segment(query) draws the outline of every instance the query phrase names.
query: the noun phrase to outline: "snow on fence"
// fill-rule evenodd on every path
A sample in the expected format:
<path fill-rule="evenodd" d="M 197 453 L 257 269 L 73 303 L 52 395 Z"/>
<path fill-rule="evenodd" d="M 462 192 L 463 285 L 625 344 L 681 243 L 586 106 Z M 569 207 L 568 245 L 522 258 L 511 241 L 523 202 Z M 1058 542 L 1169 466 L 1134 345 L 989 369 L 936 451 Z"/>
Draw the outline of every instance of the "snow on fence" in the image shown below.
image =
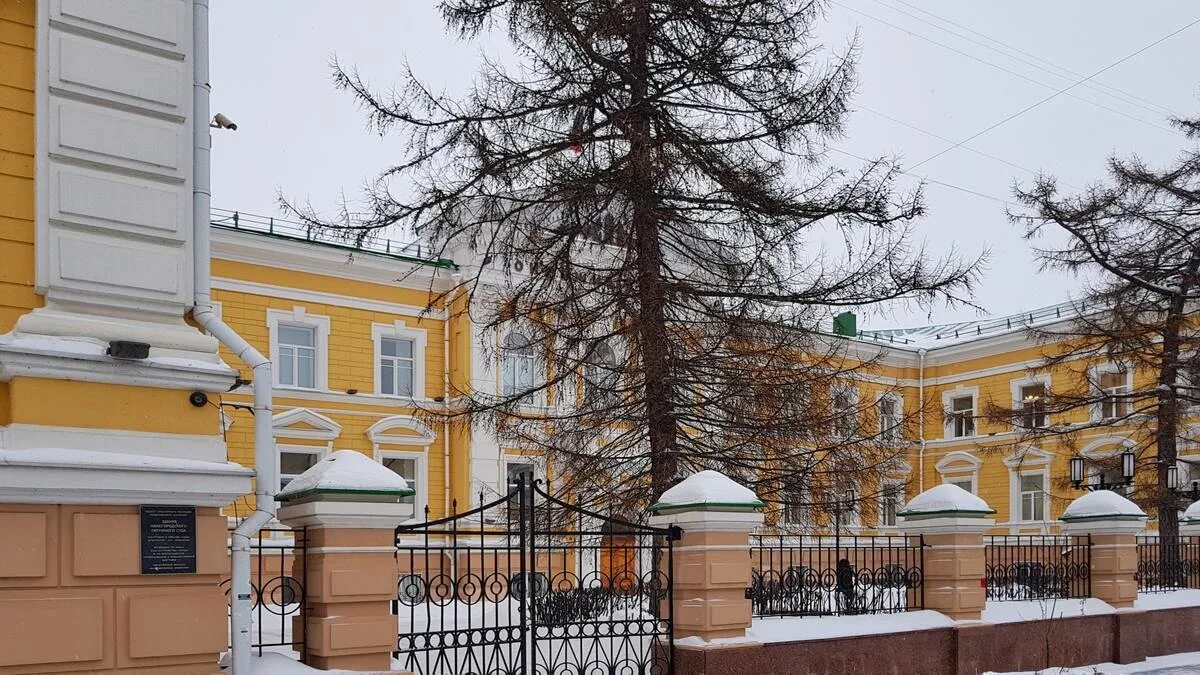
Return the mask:
<path fill-rule="evenodd" d="M 1137 536 L 1137 555 L 1138 563 L 1136 576 L 1139 593 L 1149 593 L 1166 592 L 1187 588 L 1200 588 L 1200 537 L 1192 536 L 1162 537 L 1155 535 Z"/>
<path fill-rule="evenodd" d="M 1086 535 L 996 535 L 985 537 L 985 573 L 986 597 L 988 601 L 1031 600 L 1062 598 L 1086 598 L 1090 596 L 1090 537 Z"/>
<path fill-rule="evenodd" d="M 813 537 L 782 534 L 757 534 L 751 536 L 752 582 L 747 591 L 754 617 L 785 616 L 874 614 L 917 610 L 924 608 L 923 561 L 923 541 L 922 537 L 886 536 L 864 537 Z"/>

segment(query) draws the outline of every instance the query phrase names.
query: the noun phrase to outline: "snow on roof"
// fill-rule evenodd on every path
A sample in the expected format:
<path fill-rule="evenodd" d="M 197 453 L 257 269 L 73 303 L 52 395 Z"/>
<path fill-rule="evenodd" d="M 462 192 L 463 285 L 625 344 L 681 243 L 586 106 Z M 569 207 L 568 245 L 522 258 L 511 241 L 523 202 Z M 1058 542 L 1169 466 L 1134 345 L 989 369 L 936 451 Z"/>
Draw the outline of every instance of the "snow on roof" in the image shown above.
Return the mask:
<path fill-rule="evenodd" d="M 303 495 L 321 492 L 332 493 L 345 493 L 410 495 L 414 493 L 404 478 L 364 454 L 351 450 L 339 450 L 319 462 L 291 481 L 276 497 L 281 501 L 287 501 Z"/>
<path fill-rule="evenodd" d="M 723 474 L 713 470 L 704 470 L 692 475 L 664 492 L 656 504 L 649 507 L 654 511 L 683 506 L 702 505 L 727 506 L 760 507 L 765 505 L 757 497 L 753 491 L 739 484 Z"/>
<path fill-rule="evenodd" d="M 1145 518 L 1146 514 L 1141 508 L 1123 496 L 1111 490 L 1097 490 L 1084 495 L 1076 499 L 1069 504 L 1060 518 L 1065 521 L 1095 518 L 1116 517 L 1121 519 L 1140 518 Z"/>
<path fill-rule="evenodd" d="M 34 466 L 109 469 L 119 469 L 127 471 L 200 472 L 213 473 L 250 474 L 250 470 L 232 462 L 215 462 L 193 459 L 63 448 L 32 448 L 24 449 L 0 450 L 0 466 Z"/>
<path fill-rule="evenodd" d="M 995 512 L 984 500 L 960 487 L 948 483 L 935 486 L 916 496 L 906 505 L 899 515 L 925 515 L 941 513 L 965 513 L 990 514 Z"/>
<path fill-rule="evenodd" d="M 866 340 L 916 348 L 921 347 L 933 348 L 966 342 L 983 337 L 1022 331 L 1078 316 L 1085 307 L 1073 300 L 1008 316 L 989 318 L 972 321 L 958 322 L 898 329 L 860 330 L 858 338 Z"/>

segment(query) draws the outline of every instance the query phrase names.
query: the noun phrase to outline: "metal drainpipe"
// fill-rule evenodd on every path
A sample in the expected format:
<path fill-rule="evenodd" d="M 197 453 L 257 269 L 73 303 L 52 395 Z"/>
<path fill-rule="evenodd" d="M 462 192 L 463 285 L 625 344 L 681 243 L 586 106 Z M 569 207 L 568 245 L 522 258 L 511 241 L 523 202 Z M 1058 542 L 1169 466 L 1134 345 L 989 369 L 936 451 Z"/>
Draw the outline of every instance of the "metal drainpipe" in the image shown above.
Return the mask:
<path fill-rule="evenodd" d="M 251 607 L 250 560 L 250 539 L 275 517 L 275 498 L 278 482 L 278 462 L 272 430 L 272 363 L 217 316 L 211 300 L 211 255 L 210 222 L 211 192 L 210 135 L 208 124 L 210 114 L 208 0 L 193 0 L 193 224 L 194 294 L 193 319 L 252 369 L 255 473 L 255 511 L 241 522 L 231 537 L 231 616 L 232 672 L 236 675 L 245 675 L 251 672 L 250 656 Z"/>
<path fill-rule="evenodd" d="M 919 466 L 918 470 L 919 480 L 919 492 L 924 492 L 924 459 L 926 447 L 925 426 L 925 417 L 926 415 L 924 393 L 924 376 L 925 358 L 928 351 L 924 348 L 918 349 L 919 361 L 919 400 L 920 404 L 919 423 L 919 434 L 920 438 L 919 453 Z"/>
<path fill-rule="evenodd" d="M 453 291 L 447 298 L 445 309 L 443 336 L 443 346 L 444 350 L 443 363 L 443 412 L 447 412 L 450 403 L 449 398 L 450 382 L 450 346 L 451 312 L 454 296 Z M 443 517 L 450 515 L 451 494 L 450 477 L 450 436 L 451 428 L 450 423 L 447 418 L 443 423 L 443 478 L 444 502 Z M 461 280 L 461 274 L 455 273 L 451 278 L 456 288 Z"/>

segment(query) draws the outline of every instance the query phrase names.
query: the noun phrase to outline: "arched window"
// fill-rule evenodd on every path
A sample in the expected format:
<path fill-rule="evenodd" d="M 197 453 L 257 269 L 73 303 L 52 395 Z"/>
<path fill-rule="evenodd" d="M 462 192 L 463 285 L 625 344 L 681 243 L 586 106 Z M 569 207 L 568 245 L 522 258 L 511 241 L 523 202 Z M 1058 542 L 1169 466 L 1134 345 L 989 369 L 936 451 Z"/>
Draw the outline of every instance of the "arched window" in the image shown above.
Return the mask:
<path fill-rule="evenodd" d="M 534 345 L 528 337 L 518 332 L 511 332 L 504 339 L 502 347 L 501 372 L 501 394 L 506 397 L 517 396 L 525 394 L 534 388 L 536 359 Z"/>

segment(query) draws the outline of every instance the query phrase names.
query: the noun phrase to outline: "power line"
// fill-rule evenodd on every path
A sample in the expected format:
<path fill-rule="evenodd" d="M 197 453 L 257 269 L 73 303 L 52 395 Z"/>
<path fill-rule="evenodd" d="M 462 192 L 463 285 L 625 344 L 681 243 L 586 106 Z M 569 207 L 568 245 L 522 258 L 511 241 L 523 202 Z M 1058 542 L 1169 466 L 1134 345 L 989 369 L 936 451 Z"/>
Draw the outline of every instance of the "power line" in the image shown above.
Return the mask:
<path fill-rule="evenodd" d="M 966 26 L 903 0 L 893 1 L 1001 46 L 1014 53 L 1028 58 L 1021 58 L 958 32 L 943 27 L 879 0 L 870 0 L 874 3 L 994 52 L 1030 66 L 1048 74 L 1070 80 L 1084 77 L 1084 75 L 1046 59 Z M 1156 115 L 1180 117 L 1176 111 L 1144 98 L 1098 81 L 1088 83 L 1085 87 L 1098 93 L 1112 97 Z M 1053 70 L 1044 66 L 1050 66 Z"/>
<path fill-rule="evenodd" d="M 1008 206 L 1013 206 L 1014 204 L 1008 200 L 960 186 L 942 181 L 926 176 L 920 176 L 903 169 L 898 169 L 898 173 L 926 182 L 948 188 L 995 202 Z M 858 160 L 868 163 L 875 161 L 836 147 L 829 147 L 828 149 Z"/>
<path fill-rule="evenodd" d="M 1120 59 L 1071 84 L 1008 116 L 970 136 L 912 166 L 910 170 L 927 163 L 974 139 L 979 137 L 1004 124 L 1038 107 L 1077 86 L 1125 62 L 1155 46 L 1199 23 L 1200 17 Z"/>
<path fill-rule="evenodd" d="M 1012 69 L 982 58 L 894 23 L 836 1 L 831 0 L 832 4 L 836 4 L 850 11 L 894 29 L 925 41 L 972 60 L 1009 74 L 1026 81 L 1053 90 L 1059 89 L 1056 85 L 1048 84 Z M 1137 122 L 1171 133 L 1177 133 L 1173 129 L 1092 100 L 1070 93 L 1069 97 Z M 1070 89 L 1082 82 L 1077 82 L 1065 89 Z M 1066 90 L 1058 90 L 1056 94 L 1064 92 Z"/>

